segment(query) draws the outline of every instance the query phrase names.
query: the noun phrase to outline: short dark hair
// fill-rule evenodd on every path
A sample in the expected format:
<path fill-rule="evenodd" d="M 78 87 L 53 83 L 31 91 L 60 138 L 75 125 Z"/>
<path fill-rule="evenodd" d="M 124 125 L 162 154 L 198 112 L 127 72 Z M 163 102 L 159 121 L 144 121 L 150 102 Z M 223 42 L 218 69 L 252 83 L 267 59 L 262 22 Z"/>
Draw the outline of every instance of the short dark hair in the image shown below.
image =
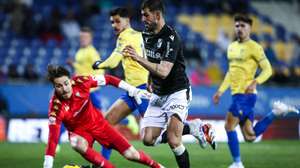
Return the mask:
<path fill-rule="evenodd" d="M 142 2 L 141 9 L 143 9 L 148 8 L 151 12 L 155 11 L 159 11 L 163 13 L 165 12 L 165 8 L 163 3 L 162 0 L 145 0 Z"/>
<path fill-rule="evenodd" d="M 92 36 L 93 34 L 93 32 L 91 28 L 87 26 L 82 26 L 84 27 L 81 27 L 80 31 L 82 32 L 86 32 L 91 34 Z"/>
<path fill-rule="evenodd" d="M 130 14 L 129 10 L 126 8 L 122 7 L 118 7 L 118 8 L 113 9 L 109 12 L 110 16 L 120 15 L 118 16 L 125 18 L 130 18 L 131 17 Z"/>
<path fill-rule="evenodd" d="M 252 26 L 253 22 L 249 15 L 243 14 L 238 14 L 234 16 L 234 20 L 235 22 L 242 21 L 246 23 L 247 23 Z"/>
<path fill-rule="evenodd" d="M 49 64 L 51 65 L 48 65 L 47 70 L 48 74 L 47 75 L 47 79 L 52 83 L 54 83 L 54 79 L 57 78 L 64 76 L 70 77 L 70 72 L 65 68 L 63 66 L 53 65 Z"/>

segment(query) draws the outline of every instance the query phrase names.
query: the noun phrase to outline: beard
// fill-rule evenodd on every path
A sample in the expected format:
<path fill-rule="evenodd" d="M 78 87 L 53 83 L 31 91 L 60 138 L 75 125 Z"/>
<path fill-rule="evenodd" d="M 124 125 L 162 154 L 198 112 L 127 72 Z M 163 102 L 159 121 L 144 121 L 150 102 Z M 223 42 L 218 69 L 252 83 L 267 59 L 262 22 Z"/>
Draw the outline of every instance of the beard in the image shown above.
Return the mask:
<path fill-rule="evenodd" d="M 157 27 L 158 24 L 155 22 L 154 22 L 147 24 L 146 22 L 145 25 L 145 30 L 148 32 L 154 32 Z"/>

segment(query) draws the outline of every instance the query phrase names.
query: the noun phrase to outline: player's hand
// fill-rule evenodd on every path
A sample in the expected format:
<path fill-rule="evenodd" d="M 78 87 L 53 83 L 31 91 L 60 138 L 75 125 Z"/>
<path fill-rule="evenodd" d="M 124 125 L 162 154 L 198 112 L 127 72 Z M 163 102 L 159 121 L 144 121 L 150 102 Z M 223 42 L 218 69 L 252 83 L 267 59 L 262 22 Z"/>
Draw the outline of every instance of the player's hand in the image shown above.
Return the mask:
<path fill-rule="evenodd" d="M 140 60 L 138 59 L 141 58 L 137 53 L 135 49 L 131 46 L 129 45 L 125 46 L 125 47 L 122 51 L 123 56 L 125 57 L 129 57 L 136 61 Z"/>
<path fill-rule="evenodd" d="M 218 104 L 222 95 L 222 93 L 218 91 L 219 92 L 216 92 L 213 96 L 213 100 L 214 104 Z"/>
<path fill-rule="evenodd" d="M 44 158 L 43 168 L 52 168 L 53 167 L 53 163 L 54 159 L 53 156 L 47 155 L 45 155 Z"/>
<path fill-rule="evenodd" d="M 95 62 L 94 63 L 92 66 L 93 69 L 95 70 L 100 69 L 99 66 L 102 62 L 103 61 L 99 60 Z"/>
<path fill-rule="evenodd" d="M 150 93 L 146 90 L 135 88 L 131 89 L 128 92 L 129 96 L 134 97 L 134 98 L 138 104 L 141 104 L 142 103 L 142 99 L 150 99 L 151 95 L 151 93 Z"/>
<path fill-rule="evenodd" d="M 253 80 L 250 85 L 246 88 L 245 92 L 246 94 L 253 93 L 256 89 L 257 81 L 255 80 Z"/>

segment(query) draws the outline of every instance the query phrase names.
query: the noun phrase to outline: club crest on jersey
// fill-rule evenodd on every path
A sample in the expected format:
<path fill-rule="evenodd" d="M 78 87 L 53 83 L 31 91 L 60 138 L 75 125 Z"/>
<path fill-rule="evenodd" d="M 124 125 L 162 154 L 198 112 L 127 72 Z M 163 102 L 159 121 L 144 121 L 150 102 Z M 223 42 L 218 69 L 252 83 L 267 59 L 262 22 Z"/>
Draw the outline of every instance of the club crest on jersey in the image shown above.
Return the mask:
<path fill-rule="evenodd" d="M 172 41 L 174 41 L 174 35 L 170 35 L 172 36 L 169 36 Z"/>
<path fill-rule="evenodd" d="M 71 108 L 68 106 L 63 107 L 65 108 L 65 111 L 67 111 Z"/>
<path fill-rule="evenodd" d="M 160 48 L 162 46 L 162 42 L 163 42 L 161 38 L 159 38 L 157 44 L 157 48 Z"/>
<path fill-rule="evenodd" d="M 79 92 L 77 92 L 74 94 L 78 97 L 82 97 L 81 96 Z"/>

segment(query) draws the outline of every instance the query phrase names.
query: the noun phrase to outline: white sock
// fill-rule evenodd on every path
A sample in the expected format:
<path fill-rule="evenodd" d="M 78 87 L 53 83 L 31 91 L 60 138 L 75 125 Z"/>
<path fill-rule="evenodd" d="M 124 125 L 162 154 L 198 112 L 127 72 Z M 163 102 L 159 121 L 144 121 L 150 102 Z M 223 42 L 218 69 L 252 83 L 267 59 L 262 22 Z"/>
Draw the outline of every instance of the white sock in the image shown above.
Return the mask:
<path fill-rule="evenodd" d="M 172 149 L 175 155 L 178 156 L 182 155 L 184 153 L 185 149 L 184 145 L 182 144 L 177 147 L 173 149 Z"/>

